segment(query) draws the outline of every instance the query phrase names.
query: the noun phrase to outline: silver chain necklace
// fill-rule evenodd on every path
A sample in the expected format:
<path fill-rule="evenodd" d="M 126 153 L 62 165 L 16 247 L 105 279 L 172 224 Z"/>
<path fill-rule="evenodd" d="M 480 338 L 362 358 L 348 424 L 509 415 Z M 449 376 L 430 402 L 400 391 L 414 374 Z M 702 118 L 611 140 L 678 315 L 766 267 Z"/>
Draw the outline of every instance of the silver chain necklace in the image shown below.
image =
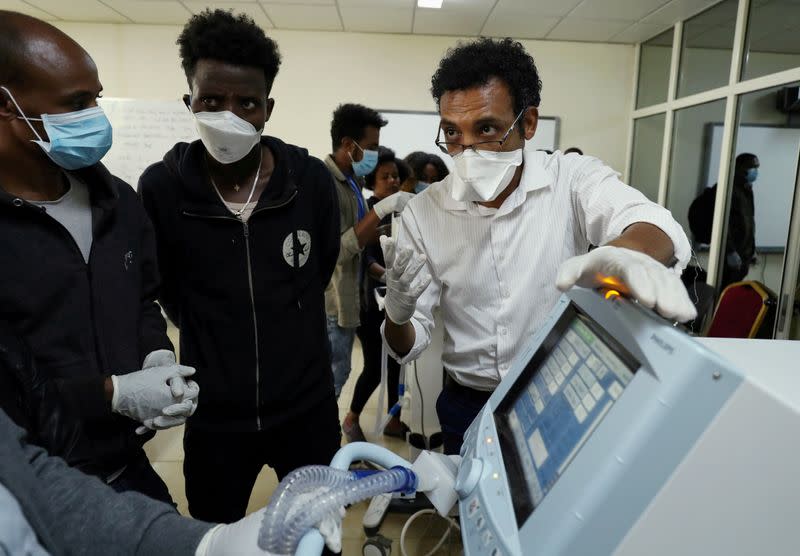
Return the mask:
<path fill-rule="evenodd" d="M 258 180 L 260 176 L 260 172 L 263 160 L 263 150 L 260 150 L 259 164 L 251 190 L 247 200 L 240 210 L 236 211 L 231 211 L 235 216 L 240 217 L 251 203 Z M 209 169 L 209 177 L 212 185 L 215 189 L 220 197 L 224 200 L 220 190 L 215 181 Z"/>

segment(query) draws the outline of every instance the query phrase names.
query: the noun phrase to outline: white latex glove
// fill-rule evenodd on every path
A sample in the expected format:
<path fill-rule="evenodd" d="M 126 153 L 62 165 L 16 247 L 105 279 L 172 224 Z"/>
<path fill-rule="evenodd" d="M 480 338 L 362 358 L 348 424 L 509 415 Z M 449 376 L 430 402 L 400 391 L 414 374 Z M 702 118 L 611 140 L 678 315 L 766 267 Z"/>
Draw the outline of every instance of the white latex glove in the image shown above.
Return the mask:
<path fill-rule="evenodd" d="M 331 552 L 338 553 L 342 552 L 342 519 L 346 516 L 346 511 L 344 507 L 340 507 L 338 512 L 332 513 L 325 517 L 318 525 L 318 530 L 325 540 L 325 544 Z"/>
<path fill-rule="evenodd" d="M 194 380 L 188 380 L 183 390 L 184 394 L 182 400 L 163 409 L 161 414 L 154 418 L 145 420 L 142 425 L 136 429 L 136 433 L 140 435 L 144 434 L 149 430 L 162 430 L 185 424 L 188 418 L 193 415 L 197 408 L 197 398 L 199 394 L 199 386 Z"/>
<path fill-rule="evenodd" d="M 141 426 L 136 429 L 136 434 L 144 434 L 149 430 L 162 430 L 183 425 L 197 410 L 197 397 L 200 393 L 200 387 L 194 380 L 187 380 L 181 376 L 177 376 L 168 380 L 169 385 L 176 402 L 164 408 L 159 416 L 144 421 Z M 176 361 L 174 353 L 165 348 L 150 352 L 144 359 L 143 369 L 150 369 L 154 367 L 174 365 Z"/>
<path fill-rule="evenodd" d="M 413 316 L 417 300 L 431 282 L 432 277 L 425 267 L 427 258 L 424 254 L 414 254 L 412 250 L 406 248 L 396 249 L 395 239 L 384 236 L 380 236 L 380 242 L 384 256 L 386 271 L 386 293 L 384 301 L 386 315 L 393 322 L 397 324 L 403 324 L 409 321 Z"/>
<path fill-rule="evenodd" d="M 258 543 L 258 536 L 265 510 L 263 508 L 234 523 L 226 525 L 218 525 L 207 532 L 202 538 L 195 552 L 195 556 L 270 556 L 270 553 L 259 548 Z"/>
<path fill-rule="evenodd" d="M 265 507 L 236 522 L 228 525 L 219 525 L 208 531 L 201 540 L 195 552 L 195 556 L 278 556 L 258 547 L 258 537 L 263 519 Z M 327 547 L 332 551 L 337 553 L 341 551 L 341 521 L 345 514 L 345 508 L 340 508 L 338 512 L 333 513 L 323 519 L 318 528 L 324 539 Z"/>
<path fill-rule="evenodd" d="M 637 300 L 644 306 L 654 309 L 665 318 L 681 322 L 689 321 L 696 317 L 697 313 L 680 278 L 666 267 L 648 255 L 630 249 L 611 246 L 602 246 L 587 254 L 570 258 L 560 266 L 556 284 L 561 291 L 565 291 L 576 285 L 587 288 L 610 287 L 628 291 L 619 291 Z M 614 281 L 619 283 L 619 287 L 615 287 Z"/>
<path fill-rule="evenodd" d="M 413 198 L 414 194 L 406 192 L 400 191 L 389 196 L 376 203 L 373 208 L 380 221 L 389 214 L 402 212 L 409 200 Z"/>
<path fill-rule="evenodd" d="M 189 416 L 193 415 L 197 408 L 197 398 L 199 394 L 199 386 L 195 381 L 187 380 L 181 376 L 175 376 L 168 381 L 173 396 L 176 402 L 163 409 L 161 414 L 154 418 L 145 420 L 142 425 L 135 430 L 138 435 L 144 434 L 149 430 L 161 430 L 184 424 Z M 176 365 L 176 358 L 174 352 L 167 350 L 157 350 L 148 354 L 143 363 L 143 369 L 147 369 L 162 366 Z"/>
<path fill-rule="evenodd" d="M 167 363 L 166 358 L 161 360 L 154 366 L 123 375 L 115 375 L 111 377 L 114 390 L 111 403 L 113 411 L 138 421 L 143 422 L 160 416 L 165 408 L 181 401 L 186 388 L 185 378 L 195 373 L 195 368 L 174 364 L 174 355 L 171 364 Z M 180 381 L 171 380 L 180 377 Z"/>

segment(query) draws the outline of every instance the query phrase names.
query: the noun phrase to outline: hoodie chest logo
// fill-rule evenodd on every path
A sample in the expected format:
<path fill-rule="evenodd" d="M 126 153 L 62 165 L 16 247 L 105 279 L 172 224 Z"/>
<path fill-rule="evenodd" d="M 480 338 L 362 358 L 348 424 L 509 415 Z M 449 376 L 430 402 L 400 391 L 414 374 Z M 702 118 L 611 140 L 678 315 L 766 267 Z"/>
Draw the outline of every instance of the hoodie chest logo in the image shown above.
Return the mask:
<path fill-rule="evenodd" d="M 127 271 L 133 266 L 134 258 L 134 254 L 132 250 L 128 250 L 123 256 L 123 264 L 126 271 Z"/>
<path fill-rule="evenodd" d="M 298 268 L 304 266 L 308 260 L 311 249 L 311 236 L 306 230 L 297 230 L 296 233 L 291 233 L 287 235 L 283 242 L 282 251 L 284 259 L 290 267 L 295 267 L 295 255 L 297 255 Z"/>

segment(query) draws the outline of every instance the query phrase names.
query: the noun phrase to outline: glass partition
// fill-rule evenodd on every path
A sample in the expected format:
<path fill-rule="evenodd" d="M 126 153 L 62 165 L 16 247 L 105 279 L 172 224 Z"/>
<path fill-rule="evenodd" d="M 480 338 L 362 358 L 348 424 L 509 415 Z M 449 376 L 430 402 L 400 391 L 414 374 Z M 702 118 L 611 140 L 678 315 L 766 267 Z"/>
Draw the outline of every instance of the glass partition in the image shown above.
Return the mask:
<path fill-rule="evenodd" d="M 759 0 L 752 2 L 747 30 L 742 75 L 743 80 L 750 79 L 794 68 L 800 67 L 800 2 L 796 0 Z"/>
<path fill-rule="evenodd" d="M 682 97 L 727 85 L 729 80 L 733 43 L 738 5 L 738 0 L 726 0 L 688 20 L 684 23 L 677 97 Z"/>
<path fill-rule="evenodd" d="M 672 49 L 674 32 L 671 27 L 669 30 L 641 44 L 639 68 L 636 107 L 639 108 L 665 102 L 667 99 Z"/>
<path fill-rule="evenodd" d="M 630 178 L 630 185 L 644 193 L 651 200 L 657 203 L 665 123 L 665 113 L 634 120 L 633 149 Z"/>

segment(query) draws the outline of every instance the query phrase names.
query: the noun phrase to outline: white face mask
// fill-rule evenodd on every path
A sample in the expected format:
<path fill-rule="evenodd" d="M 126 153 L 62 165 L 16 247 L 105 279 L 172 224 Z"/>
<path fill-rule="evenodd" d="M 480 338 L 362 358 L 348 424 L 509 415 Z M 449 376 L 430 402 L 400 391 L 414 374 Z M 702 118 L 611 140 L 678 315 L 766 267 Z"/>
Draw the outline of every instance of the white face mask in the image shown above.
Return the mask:
<path fill-rule="evenodd" d="M 230 164 L 238 161 L 245 157 L 260 140 L 262 130 L 257 130 L 251 123 L 244 120 L 229 111 L 211 112 L 206 111 L 194 113 L 196 128 L 203 143 L 209 153 L 214 159 L 223 164 Z"/>
<path fill-rule="evenodd" d="M 471 149 L 467 149 L 462 153 L 453 157 L 455 171 L 453 175 L 451 196 L 457 201 L 463 201 L 486 202 L 494 200 L 510 183 L 516 170 L 523 162 L 523 148 L 506 152 L 482 151 L 480 155 Z"/>

